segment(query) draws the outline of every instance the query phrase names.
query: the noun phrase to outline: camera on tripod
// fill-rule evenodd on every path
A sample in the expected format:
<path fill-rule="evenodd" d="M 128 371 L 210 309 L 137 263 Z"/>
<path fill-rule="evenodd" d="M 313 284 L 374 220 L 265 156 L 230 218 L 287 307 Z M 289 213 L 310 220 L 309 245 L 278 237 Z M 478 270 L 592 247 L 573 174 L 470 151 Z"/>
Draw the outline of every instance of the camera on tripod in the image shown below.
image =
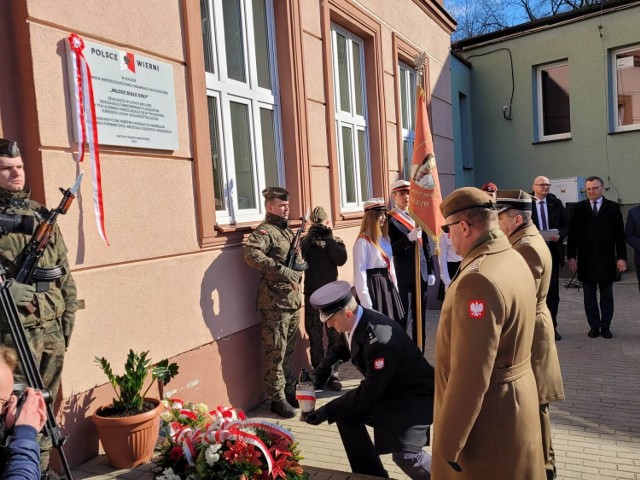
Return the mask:
<path fill-rule="evenodd" d="M 33 216 L 17 214 L 0 214 L 0 235 L 4 235 L 10 233 L 14 233 L 34 234 L 35 219 Z"/>

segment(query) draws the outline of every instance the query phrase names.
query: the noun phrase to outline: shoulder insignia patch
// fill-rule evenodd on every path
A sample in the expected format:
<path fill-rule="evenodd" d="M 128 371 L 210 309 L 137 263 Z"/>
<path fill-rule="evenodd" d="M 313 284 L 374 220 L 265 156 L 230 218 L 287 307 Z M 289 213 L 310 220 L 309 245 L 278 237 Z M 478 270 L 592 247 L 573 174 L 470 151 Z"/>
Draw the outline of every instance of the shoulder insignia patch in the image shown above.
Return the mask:
<path fill-rule="evenodd" d="M 481 319 L 485 317 L 486 308 L 486 304 L 485 300 L 481 300 L 468 300 L 468 314 L 470 318 Z"/>
<path fill-rule="evenodd" d="M 369 345 L 371 345 L 379 341 L 372 330 L 368 330 L 367 334 L 368 336 Z"/>
<path fill-rule="evenodd" d="M 531 244 L 530 239 L 530 237 L 526 236 L 522 238 L 520 243 L 524 245 L 529 245 Z"/>
<path fill-rule="evenodd" d="M 382 370 L 384 367 L 384 357 L 380 357 L 382 358 L 375 359 L 374 362 L 374 369 L 377 370 Z"/>

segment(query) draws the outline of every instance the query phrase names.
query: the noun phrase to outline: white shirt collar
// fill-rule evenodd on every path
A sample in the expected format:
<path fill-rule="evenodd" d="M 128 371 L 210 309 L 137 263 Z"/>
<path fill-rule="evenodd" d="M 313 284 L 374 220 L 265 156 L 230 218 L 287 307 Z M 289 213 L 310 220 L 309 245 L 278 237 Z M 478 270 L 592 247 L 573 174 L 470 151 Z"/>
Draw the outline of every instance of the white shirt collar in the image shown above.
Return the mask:
<path fill-rule="evenodd" d="M 355 317 L 356 317 L 352 328 L 351 331 L 347 332 L 344 333 L 346 338 L 349 349 L 351 351 L 351 347 L 353 335 L 358 325 L 363 313 L 363 308 L 360 306 L 358 306 L 355 312 Z"/>

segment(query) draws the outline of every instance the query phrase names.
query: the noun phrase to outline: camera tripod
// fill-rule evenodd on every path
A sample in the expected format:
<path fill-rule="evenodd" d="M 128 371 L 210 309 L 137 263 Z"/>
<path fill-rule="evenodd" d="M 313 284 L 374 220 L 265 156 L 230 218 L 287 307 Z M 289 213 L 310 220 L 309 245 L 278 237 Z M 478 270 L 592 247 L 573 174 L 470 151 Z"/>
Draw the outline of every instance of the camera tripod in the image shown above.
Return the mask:
<path fill-rule="evenodd" d="M 26 380 L 27 385 L 39 390 L 44 390 L 45 387 L 32 351 L 29 345 L 25 331 L 21 321 L 13 298 L 9 290 L 5 275 L 6 271 L 0 264 L 0 307 L 5 316 Z M 45 402 L 47 415 L 47 420 L 45 426 L 45 432 L 51 438 L 53 445 L 57 450 L 64 469 L 66 480 L 74 480 L 62 447 L 69 437 L 62 434 L 56 420 L 51 402 Z"/>

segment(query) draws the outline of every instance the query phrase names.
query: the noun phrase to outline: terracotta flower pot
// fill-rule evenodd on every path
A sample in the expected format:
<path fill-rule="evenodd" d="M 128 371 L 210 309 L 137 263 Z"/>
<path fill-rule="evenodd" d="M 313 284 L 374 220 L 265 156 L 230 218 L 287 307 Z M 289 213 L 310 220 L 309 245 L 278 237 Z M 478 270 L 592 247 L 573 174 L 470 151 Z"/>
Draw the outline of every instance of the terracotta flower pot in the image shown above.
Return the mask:
<path fill-rule="evenodd" d="M 126 417 L 103 417 L 98 415 L 99 409 L 93 414 L 92 419 L 105 452 L 112 466 L 119 469 L 132 468 L 147 462 L 151 459 L 159 434 L 160 421 L 159 416 L 164 407 L 158 399 L 145 398 L 145 400 L 156 404 L 156 408 L 138 415 Z"/>

